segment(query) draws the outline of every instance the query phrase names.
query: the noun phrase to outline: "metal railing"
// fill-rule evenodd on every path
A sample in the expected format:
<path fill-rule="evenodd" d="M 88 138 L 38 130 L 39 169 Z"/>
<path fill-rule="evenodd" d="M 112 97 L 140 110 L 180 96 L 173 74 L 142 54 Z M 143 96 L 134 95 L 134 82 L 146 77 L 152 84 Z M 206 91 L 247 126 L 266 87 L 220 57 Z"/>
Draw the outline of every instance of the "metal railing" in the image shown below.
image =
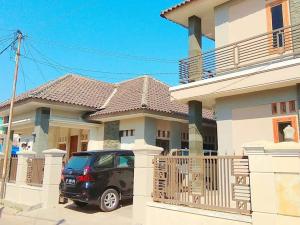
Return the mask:
<path fill-rule="evenodd" d="M 27 162 L 28 163 L 27 172 L 27 177 L 26 182 L 28 185 L 35 186 L 42 186 L 43 182 L 44 170 L 45 159 L 43 158 L 29 158 Z"/>
<path fill-rule="evenodd" d="M 237 71 L 252 66 L 266 63 L 275 60 L 281 60 L 285 58 L 292 57 L 300 54 L 300 24 L 290 26 L 279 29 L 241 41 L 215 49 L 190 58 L 179 60 L 179 75 L 180 83 L 188 83 L 203 79 L 207 79 L 227 73 Z"/>
<path fill-rule="evenodd" d="M 9 171 L 8 178 L 8 182 L 12 183 L 16 182 L 17 169 L 18 159 L 17 155 L 13 155 L 10 157 L 9 166 L 10 166 Z"/>
<path fill-rule="evenodd" d="M 156 202 L 212 210 L 245 214 L 251 214 L 250 189 L 249 166 L 248 158 L 241 156 L 205 156 L 189 157 L 158 156 L 154 158 L 153 200 Z"/>

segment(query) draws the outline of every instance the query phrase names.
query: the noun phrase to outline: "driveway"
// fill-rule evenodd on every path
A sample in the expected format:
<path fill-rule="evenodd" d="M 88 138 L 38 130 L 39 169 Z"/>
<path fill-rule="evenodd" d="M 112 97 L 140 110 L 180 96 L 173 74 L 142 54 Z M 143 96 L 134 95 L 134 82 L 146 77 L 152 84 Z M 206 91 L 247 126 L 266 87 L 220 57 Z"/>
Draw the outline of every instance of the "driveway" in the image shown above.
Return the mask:
<path fill-rule="evenodd" d="M 99 224 L 108 225 L 131 225 L 132 207 L 131 205 L 126 205 L 122 207 L 115 211 L 108 213 L 101 212 L 97 207 L 93 206 L 88 206 L 81 209 L 77 207 L 71 203 L 64 205 L 60 205 L 54 208 L 46 209 L 39 209 L 28 212 L 18 212 L 15 210 L 9 208 L 5 208 L 0 211 L 0 225 L 101 225 Z"/>

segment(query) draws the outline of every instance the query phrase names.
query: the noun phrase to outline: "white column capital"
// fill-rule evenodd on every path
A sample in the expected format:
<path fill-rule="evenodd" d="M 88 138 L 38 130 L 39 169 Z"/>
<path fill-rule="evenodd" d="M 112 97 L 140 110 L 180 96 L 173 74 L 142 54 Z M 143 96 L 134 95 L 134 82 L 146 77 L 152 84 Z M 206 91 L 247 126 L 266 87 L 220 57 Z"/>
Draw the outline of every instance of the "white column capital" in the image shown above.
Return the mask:
<path fill-rule="evenodd" d="M 65 153 L 67 152 L 59 149 L 49 149 L 44 151 L 43 150 L 43 154 L 47 157 L 47 156 L 58 157 L 63 157 L 63 155 L 67 154 Z"/>
<path fill-rule="evenodd" d="M 135 153 L 140 154 L 155 155 L 159 155 L 163 150 L 163 148 L 151 145 L 143 144 L 139 145 L 141 144 L 137 144 L 133 147 L 132 151 Z"/>
<path fill-rule="evenodd" d="M 296 142 L 284 142 L 276 143 L 265 141 L 257 141 L 259 142 L 255 142 L 244 144 L 243 147 L 245 151 L 245 154 L 249 156 L 254 155 L 262 155 L 283 156 L 300 156 L 300 143 Z"/>
<path fill-rule="evenodd" d="M 29 150 L 22 150 L 18 152 L 17 153 L 18 156 L 29 157 L 37 155 L 36 154 L 36 152 Z"/>

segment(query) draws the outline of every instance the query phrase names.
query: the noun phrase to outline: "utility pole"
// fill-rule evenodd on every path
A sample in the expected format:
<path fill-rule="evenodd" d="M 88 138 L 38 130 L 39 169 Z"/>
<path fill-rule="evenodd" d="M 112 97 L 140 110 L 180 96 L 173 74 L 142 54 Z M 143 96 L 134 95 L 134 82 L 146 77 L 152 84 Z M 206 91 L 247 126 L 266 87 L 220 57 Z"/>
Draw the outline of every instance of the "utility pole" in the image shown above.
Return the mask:
<path fill-rule="evenodd" d="M 14 77 L 12 91 L 12 95 L 10 103 L 9 119 L 8 124 L 7 133 L 5 143 L 4 160 L 3 164 L 2 177 L 1 187 L 0 194 L 0 199 L 3 200 L 5 191 L 4 192 L 6 182 L 7 180 L 8 168 L 8 164 L 10 152 L 10 141 L 11 131 L 13 116 L 13 109 L 15 98 L 16 92 L 16 88 L 18 76 L 19 63 L 20 51 L 21 41 L 23 37 L 22 33 L 18 29 L 17 34 L 17 41 L 18 43 L 16 55 L 16 59 Z"/>

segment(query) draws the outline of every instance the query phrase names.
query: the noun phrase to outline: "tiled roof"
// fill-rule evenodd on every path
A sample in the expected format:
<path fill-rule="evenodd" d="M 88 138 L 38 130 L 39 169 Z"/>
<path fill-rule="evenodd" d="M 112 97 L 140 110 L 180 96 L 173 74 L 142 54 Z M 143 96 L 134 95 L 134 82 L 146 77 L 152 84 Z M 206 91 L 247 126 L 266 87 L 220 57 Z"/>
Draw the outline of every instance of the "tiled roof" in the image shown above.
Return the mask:
<path fill-rule="evenodd" d="M 114 114 L 125 113 L 131 111 L 144 110 L 159 113 L 163 113 L 175 117 L 187 118 L 188 112 L 188 108 L 186 105 L 171 101 L 169 86 L 149 76 L 144 76 L 129 80 L 116 84 L 107 83 L 75 75 L 67 75 L 43 85 L 37 88 L 20 95 L 16 97 L 16 103 L 20 103 L 29 100 L 45 100 L 51 102 L 56 102 L 86 107 L 91 108 L 91 114 L 88 119 L 99 119 L 110 116 Z M 203 118 L 214 120 L 213 113 L 209 110 L 203 109 Z M 6 101 L 0 105 L 0 110 L 8 107 L 10 102 Z"/>
<path fill-rule="evenodd" d="M 181 116 L 186 118 L 188 114 L 188 107 L 184 105 L 171 100 L 169 89 L 169 86 L 149 76 L 138 77 L 138 78 L 126 81 L 119 84 L 110 100 L 103 109 L 96 112 L 89 117 L 92 119 L 100 119 L 108 116 L 112 114 L 135 110 L 146 110 L 156 112 L 166 113 L 170 115 L 177 116 Z M 203 109 L 203 116 L 204 118 L 213 120 L 214 118 L 213 113 L 209 110 Z"/>
<path fill-rule="evenodd" d="M 186 0 L 173 6 L 161 12 L 161 16 L 164 17 L 166 16 L 164 15 L 176 9 L 186 5 L 192 2 L 196 1 L 198 0 Z"/>
<path fill-rule="evenodd" d="M 91 79 L 85 78 L 77 75 L 73 75 L 69 74 L 58 79 L 43 85 L 35 89 L 31 90 L 16 97 L 16 103 L 31 99 L 37 99 L 69 104 L 87 107 L 95 108 L 101 107 L 113 90 L 115 85 L 106 83 Z M 0 110 L 9 106 L 9 101 L 0 104 Z"/>

